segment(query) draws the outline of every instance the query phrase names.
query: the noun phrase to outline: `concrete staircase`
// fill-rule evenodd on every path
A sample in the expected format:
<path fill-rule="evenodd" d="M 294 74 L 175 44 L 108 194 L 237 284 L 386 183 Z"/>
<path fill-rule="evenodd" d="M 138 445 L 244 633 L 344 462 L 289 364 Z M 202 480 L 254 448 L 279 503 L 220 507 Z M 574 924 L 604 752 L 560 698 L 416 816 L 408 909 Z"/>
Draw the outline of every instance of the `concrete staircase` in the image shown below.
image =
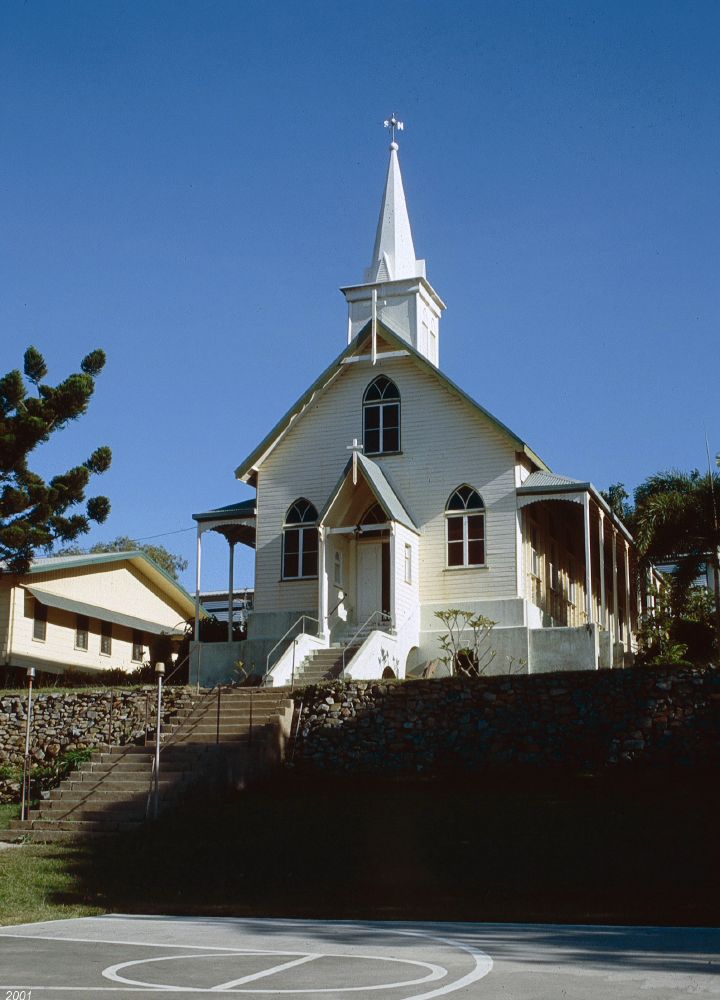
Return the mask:
<path fill-rule="evenodd" d="M 346 670 L 371 631 L 385 630 L 386 626 L 375 623 L 358 630 L 353 626 L 349 626 L 343 635 L 338 636 L 329 648 L 314 650 L 301 661 L 295 673 L 295 686 L 304 686 L 316 684 L 322 681 L 339 677 L 343 668 L 343 649 L 345 653 L 344 663 Z"/>
<path fill-rule="evenodd" d="M 324 680 L 339 677 L 343 667 L 343 651 L 345 651 L 345 666 L 348 667 L 352 658 L 360 647 L 360 643 L 346 648 L 340 645 L 314 651 L 304 658 L 297 669 L 295 677 L 295 686 L 302 687 L 319 683 Z"/>
<path fill-rule="evenodd" d="M 198 695 L 163 733 L 159 787 L 160 808 L 184 798 L 193 786 L 226 783 L 229 779 L 237 785 L 245 784 L 264 767 L 279 758 L 281 750 L 273 758 L 273 747 L 284 719 L 285 731 L 289 733 L 293 705 L 287 689 L 222 689 Z M 115 747 L 96 753 L 68 776 L 38 808 L 30 811 L 28 821 L 15 820 L 10 823 L 11 837 L 47 842 L 83 835 L 119 834 L 138 826 L 153 814 L 154 762 L 155 742 L 149 739 L 144 746 Z"/>

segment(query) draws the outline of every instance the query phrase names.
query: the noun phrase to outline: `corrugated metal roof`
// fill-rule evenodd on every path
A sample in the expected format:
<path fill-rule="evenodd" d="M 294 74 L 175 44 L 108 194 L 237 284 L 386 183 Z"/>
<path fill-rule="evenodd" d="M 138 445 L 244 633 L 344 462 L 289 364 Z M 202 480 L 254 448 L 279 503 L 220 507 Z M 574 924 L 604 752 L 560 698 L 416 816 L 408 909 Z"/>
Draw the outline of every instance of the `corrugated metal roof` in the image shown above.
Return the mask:
<path fill-rule="evenodd" d="M 159 635 L 163 634 L 184 635 L 184 628 L 177 628 L 165 626 L 159 623 L 132 616 L 106 608 L 85 603 L 69 597 L 51 592 L 39 587 L 28 586 L 24 587 L 40 604 L 103 621 L 109 622 L 137 630 Z"/>
<path fill-rule="evenodd" d="M 563 487 L 571 486 L 579 488 L 587 487 L 589 484 L 572 478 L 549 472 L 541 471 L 537 471 L 530 474 L 519 489 L 535 489 Z"/>
<path fill-rule="evenodd" d="M 256 498 L 254 497 L 248 499 L 206 511 L 197 513 L 192 515 L 193 519 L 197 521 L 214 520 L 235 516 L 247 518 L 255 516 L 256 512 Z"/>

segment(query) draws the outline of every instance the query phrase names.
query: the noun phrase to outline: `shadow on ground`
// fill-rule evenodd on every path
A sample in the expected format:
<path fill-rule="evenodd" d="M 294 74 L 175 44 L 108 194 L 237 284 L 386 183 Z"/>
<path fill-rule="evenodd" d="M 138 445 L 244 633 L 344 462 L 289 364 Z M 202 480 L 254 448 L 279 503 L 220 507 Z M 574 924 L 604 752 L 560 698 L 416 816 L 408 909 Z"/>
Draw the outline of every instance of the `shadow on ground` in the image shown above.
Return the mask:
<path fill-rule="evenodd" d="M 685 768 L 676 771 L 628 769 L 599 776 L 526 771 L 414 779 L 302 777 L 289 774 L 226 800 L 197 797 L 158 821 L 120 839 L 77 841 L 72 847 L 52 848 L 72 875 L 71 888 L 56 895 L 55 903 L 86 903 L 116 912 L 329 918 L 672 925 L 716 925 L 720 912 L 715 834 L 718 811 L 717 775 Z"/>

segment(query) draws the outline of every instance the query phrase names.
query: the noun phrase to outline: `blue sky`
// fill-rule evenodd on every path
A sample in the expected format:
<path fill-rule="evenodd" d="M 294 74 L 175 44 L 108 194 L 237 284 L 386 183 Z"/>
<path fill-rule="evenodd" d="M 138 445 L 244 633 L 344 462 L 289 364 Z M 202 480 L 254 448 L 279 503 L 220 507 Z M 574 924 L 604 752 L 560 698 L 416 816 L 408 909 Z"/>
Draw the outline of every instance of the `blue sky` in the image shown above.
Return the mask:
<path fill-rule="evenodd" d="M 109 360 L 88 414 L 37 454 L 37 469 L 49 474 L 82 460 L 101 442 L 114 449 L 113 468 L 94 483 L 114 504 L 110 520 L 87 537 L 88 543 L 124 534 L 156 539 L 191 560 L 183 582 L 194 588 L 192 513 L 251 495 L 232 471 L 345 343 L 346 307 L 338 287 L 359 281 L 369 262 L 388 155 L 382 120 L 395 110 L 406 123 L 399 152 L 418 254 L 428 261 L 428 277 L 448 305 L 441 327 L 441 368 L 526 441 L 557 471 L 605 486 L 620 480 L 632 488 L 655 470 L 703 466 L 706 430 L 712 452 L 720 450 L 718 337 L 720 312 L 720 4 L 713 2 L 375 2 L 126 2 L 6 0 L 0 7 L 0 125 L 2 134 L 0 272 L 0 371 L 16 367 L 30 342 L 44 352 L 56 381 L 75 368 L 88 349 L 104 346 Z M 226 543 L 213 536 L 205 546 L 203 584 L 221 587 L 226 579 Z M 238 557 L 236 581 L 252 584 L 252 557 L 246 549 Z"/>

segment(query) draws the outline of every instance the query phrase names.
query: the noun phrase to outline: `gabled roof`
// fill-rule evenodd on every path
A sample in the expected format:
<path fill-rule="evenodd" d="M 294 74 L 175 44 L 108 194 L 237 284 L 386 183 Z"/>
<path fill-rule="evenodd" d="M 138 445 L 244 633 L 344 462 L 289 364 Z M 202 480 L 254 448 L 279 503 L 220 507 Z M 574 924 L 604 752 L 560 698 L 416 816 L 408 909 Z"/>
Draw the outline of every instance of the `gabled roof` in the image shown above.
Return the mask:
<path fill-rule="evenodd" d="M 390 521 L 394 521 L 417 533 L 418 529 L 391 485 L 378 465 L 364 455 L 357 453 L 358 469 L 365 479 L 369 487 Z M 352 457 L 347 463 L 338 481 L 318 519 L 318 523 L 321 524 L 335 501 L 352 468 Z"/>
<path fill-rule="evenodd" d="M 128 550 L 128 551 L 40 557 L 34 559 L 27 574 L 21 575 L 31 577 L 39 574 L 126 561 L 130 562 L 143 573 L 148 576 L 165 592 L 171 594 L 181 605 L 185 605 L 189 617 L 194 616 L 194 598 L 159 565 L 141 550 Z"/>
<path fill-rule="evenodd" d="M 343 361 L 357 353 L 371 334 L 371 322 L 369 322 L 293 405 L 247 458 L 236 469 L 235 476 L 246 482 L 254 482 L 255 473 L 267 454 L 271 452 L 291 426 L 303 413 L 308 404 L 320 393 L 325 391 L 340 374 L 344 368 Z M 406 352 L 418 366 L 428 374 L 439 380 L 444 387 L 457 396 L 488 420 L 506 437 L 516 450 L 524 453 L 536 466 L 545 471 L 550 471 L 546 465 L 527 444 L 452 381 L 414 348 L 411 344 L 378 319 L 376 332 L 395 348 Z"/>

